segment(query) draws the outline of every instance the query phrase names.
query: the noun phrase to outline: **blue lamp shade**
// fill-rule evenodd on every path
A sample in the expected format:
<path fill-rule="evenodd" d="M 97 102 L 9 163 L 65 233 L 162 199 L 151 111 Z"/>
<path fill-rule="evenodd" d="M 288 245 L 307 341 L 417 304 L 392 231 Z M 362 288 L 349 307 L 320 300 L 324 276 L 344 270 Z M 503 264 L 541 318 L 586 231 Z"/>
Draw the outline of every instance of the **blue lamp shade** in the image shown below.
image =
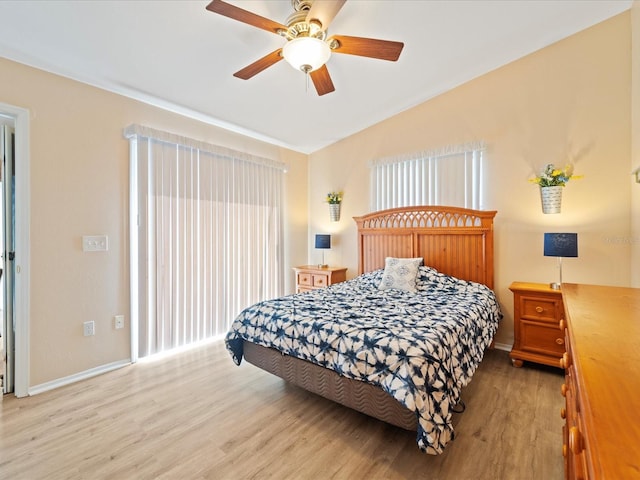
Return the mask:
<path fill-rule="evenodd" d="M 577 233 L 544 233 L 544 256 L 563 257 L 578 257 Z"/>
<path fill-rule="evenodd" d="M 315 237 L 315 248 L 318 249 L 330 249 L 331 247 L 331 235 L 325 234 L 316 234 Z"/>

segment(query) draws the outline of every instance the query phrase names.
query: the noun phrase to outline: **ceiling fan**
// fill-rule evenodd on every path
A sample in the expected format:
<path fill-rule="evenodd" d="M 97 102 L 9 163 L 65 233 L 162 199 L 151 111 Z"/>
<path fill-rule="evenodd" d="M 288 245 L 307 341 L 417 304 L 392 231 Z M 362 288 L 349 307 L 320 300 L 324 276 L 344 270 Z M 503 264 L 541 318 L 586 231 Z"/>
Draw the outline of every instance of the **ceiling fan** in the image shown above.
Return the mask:
<path fill-rule="evenodd" d="M 246 80 L 284 59 L 295 68 L 309 75 L 319 95 L 324 95 L 335 90 L 326 65 L 332 53 L 349 54 L 391 61 L 397 61 L 404 45 L 400 42 L 340 35 L 327 36 L 327 28 L 347 0 L 291 0 L 294 11 L 287 19 L 284 25 L 230 4 L 222 0 L 214 0 L 205 8 L 210 11 L 268 31 L 286 38 L 287 42 L 284 46 L 270 53 L 235 73 L 234 76 Z"/>

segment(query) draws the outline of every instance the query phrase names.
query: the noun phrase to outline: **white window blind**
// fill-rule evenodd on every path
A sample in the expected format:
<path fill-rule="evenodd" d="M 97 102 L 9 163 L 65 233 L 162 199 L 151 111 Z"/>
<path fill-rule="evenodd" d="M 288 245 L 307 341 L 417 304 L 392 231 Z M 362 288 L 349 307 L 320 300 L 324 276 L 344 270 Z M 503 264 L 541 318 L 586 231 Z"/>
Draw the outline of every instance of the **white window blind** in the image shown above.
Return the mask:
<path fill-rule="evenodd" d="M 132 323 L 138 327 L 132 334 L 134 359 L 224 334 L 241 309 L 260 300 L 283 295 L 282 236 L 282 192 L 285 167 L 282 163 L 251 156 L 145 127 L 133 125 L 124 132 L 130 140 L 131 174 L 131 251 Z"/>
<path fill-rule="evenodd" d="M 479 209 L 483 208 L 483 144 L 479 143 L 448 147 L 438 151 L 420 152 L 401 156 L 378 159 L 371 162 L 371 209 L 374 211 L 397 207 L 424 205 L 443 205 Z"/>

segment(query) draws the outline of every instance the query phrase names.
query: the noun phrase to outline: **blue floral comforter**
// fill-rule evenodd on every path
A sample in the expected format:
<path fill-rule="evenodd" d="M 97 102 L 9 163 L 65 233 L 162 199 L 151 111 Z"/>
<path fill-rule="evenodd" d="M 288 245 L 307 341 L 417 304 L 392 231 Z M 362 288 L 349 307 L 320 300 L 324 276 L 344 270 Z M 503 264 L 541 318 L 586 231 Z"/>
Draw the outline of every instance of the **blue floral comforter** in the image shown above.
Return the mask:
<path fill-rule="evenodd" d="M 235 363 L 239 365 L 243 355 L 243 339 L 331 369 L 344 376 L 379 386 L 409 409 L 415 411 L 418 418 L 417 444 L 422 450 L 432 454 L 442 453 L 446 444 L 453 438 L 452 409 L 459 401 L 462 388 L 469 383 L 496 331 L 502 315 L 494 292 L 484 285 L 452 278 L 428 267 L 419 267 L 416 294 L 394 289 L 378 290 L 383 270 L 364 274 L 352 280 L 321 289 L 261 302 L 246 309 L 235 319 L 225 341 Z"/>

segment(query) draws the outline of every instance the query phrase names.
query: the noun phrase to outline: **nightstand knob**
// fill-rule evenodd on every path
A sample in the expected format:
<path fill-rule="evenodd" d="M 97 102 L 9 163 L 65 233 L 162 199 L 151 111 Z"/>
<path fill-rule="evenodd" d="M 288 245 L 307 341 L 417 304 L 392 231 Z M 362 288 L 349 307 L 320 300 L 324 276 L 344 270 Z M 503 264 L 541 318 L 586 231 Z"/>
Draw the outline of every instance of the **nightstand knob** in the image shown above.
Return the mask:
<path fill-rule="evenodd" d="M 560 416 L 562 419 L 566 419 L 566 410 L 565 408 L 561 408 L 560 412 Z"/>
<path fill-rule="evenodd" d="M 567 385 L 563 383 L 561 387 L 561 393 L 563 397 L 566 397 L 566 392 L 567 394 L 568 389 Z"/>
<path fill-rule="evenodd" d="M 563 345 L 564 344 L 564 340 L 562 338 L 558 338 L 554 341 L 559 345 Z"/>
<path fill-rule="evenodd" d="M 564 332 L 565 328 L 565 320 L 563 319 L 561 319 L 559 323 L 559 329 Z"/>
<path fill-rule="evenodd" d="M 540 306 L 536 306 L 538 307 L 535 307 L 535 311 L 538 313 L 542 313 L 544 312 L 544 308 Z"/>

